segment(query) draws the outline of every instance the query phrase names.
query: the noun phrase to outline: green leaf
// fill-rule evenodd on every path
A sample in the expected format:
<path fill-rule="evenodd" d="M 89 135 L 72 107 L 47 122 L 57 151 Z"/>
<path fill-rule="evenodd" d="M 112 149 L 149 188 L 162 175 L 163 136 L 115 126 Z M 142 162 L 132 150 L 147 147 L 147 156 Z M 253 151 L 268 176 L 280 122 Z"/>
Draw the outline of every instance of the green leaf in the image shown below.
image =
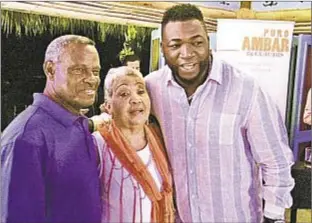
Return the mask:
<path fill-rule="evenodd" d="M 146 38 L 150 37 L 153 28 L 131 25 L 112 24 L 92 21 L 79 19 L 74 19 L 62 17 L 50 16 L 32 13 L 28 13 L 11 10 L 1 10 L 1 27 L 5 35 L 14 34 L 19 37 L 23 35 L 30 36 L 37 36 L 45 33 L 49 33 L 53 36 L 61 35 L 71 33 L 73 34 L 82 32 L 89 37 L 95 40 L 96 37 L 100 42 L 105 42 L 107 36 L 112 35 L 121 41 L 124 41 L 124 49 L 119 54 L 119 58 L 122 60 L 125 56 L 134 54 L 135 52 L 140 56 L 142 49 L 142 45 Z"/>

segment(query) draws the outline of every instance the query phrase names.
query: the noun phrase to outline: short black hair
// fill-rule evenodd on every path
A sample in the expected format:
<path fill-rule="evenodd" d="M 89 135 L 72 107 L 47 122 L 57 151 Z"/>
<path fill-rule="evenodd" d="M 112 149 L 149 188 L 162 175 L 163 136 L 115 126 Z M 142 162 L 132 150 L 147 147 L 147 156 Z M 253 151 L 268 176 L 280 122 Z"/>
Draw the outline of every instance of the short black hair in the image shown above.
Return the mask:
<path fill-rule="evenodd" d="M 133 54 L 134 55 L 126 55 L 122 61 L 122 65 L 126 66 L 127 64 L 127 62 L 140 61 L 141 61 L 139 57 L 137 55 Z"/>
<path fill-rule="evenodd" d="M 166 10 L 163 16 L 161 24 L 162 28 L 162 31 L 166 24 L 170 23 L 168 22 L 181 21 L 185 21 L 195 19 L 201 21 L 205 29 L 205 27 L 204 18 L 202 13 L 199 8 L 194 5 L 190 4 L 178 4 Z"/>

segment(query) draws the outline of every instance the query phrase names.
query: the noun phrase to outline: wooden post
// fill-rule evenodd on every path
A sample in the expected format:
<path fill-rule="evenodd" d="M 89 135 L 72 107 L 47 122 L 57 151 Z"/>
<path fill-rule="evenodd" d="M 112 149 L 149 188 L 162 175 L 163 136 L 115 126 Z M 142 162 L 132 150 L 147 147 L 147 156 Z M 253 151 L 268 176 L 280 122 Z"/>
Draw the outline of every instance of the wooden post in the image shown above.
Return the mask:
<path fill-rule="evenodd" d="M 240 9 L 245 8 L 250 10 L 251 8 L 251 3 L 253 2 L 249 1 L 241 1 L 240 4 Z"/>
<path fill-rule="evenodd" d="M 251 8 L 251 6 L 252 2 L 250 1 L 241 1 L 240 4 L 240 8 L 236 13 L 236 18 L 239 19 L 255 19 L 255 13 Z"/>

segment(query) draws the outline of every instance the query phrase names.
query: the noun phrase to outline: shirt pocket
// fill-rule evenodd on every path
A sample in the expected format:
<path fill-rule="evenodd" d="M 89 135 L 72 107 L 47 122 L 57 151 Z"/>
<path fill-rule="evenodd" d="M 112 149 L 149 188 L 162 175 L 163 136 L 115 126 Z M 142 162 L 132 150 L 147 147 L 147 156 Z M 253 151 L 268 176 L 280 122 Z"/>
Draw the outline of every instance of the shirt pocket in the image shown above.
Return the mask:
<path fill-rule="evenodd" d="M 240 116 L 236 114 L 222 114 L 220 115 L 219 130 L 219 144 L 222 145 L 233 145 L 234 143 L 236 133 L 239 131 L 238 124 L 237 124 L 239 120 Z"/>

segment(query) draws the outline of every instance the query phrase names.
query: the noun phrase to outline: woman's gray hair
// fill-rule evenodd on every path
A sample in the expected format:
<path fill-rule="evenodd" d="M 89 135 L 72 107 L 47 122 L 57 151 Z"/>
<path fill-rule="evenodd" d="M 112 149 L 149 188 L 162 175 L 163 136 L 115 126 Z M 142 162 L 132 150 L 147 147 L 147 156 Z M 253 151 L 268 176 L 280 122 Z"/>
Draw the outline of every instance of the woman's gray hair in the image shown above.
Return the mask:
<path fill-rule="evenodd" d="M 87 37 L 82 36 L 78 35 L 63 35 L 53 40 L 48 46 L 45 53 L 45 57 L 44 62 L 50 61 L 55 62 L 57 62 L 58 61 L 59 57 L 62 53 L 63 49 L 69 44 L 75 43 L 80 44 L 92 45 L 95 46 L 95 42 Z"/>
<path fill-rule="evenodd" d="M 143 76 L 141 72 L 139 71 L 126 66 L 120 66 L 122 67 L 112 68 L 110 69 L 107 74 L 105 78 L 104 85 L 104 94 L 105 100 L 108 100 L 112 95 L 112 88 L 114 80 L 118 77 L 125 76 L 137 76 L 143 78 Z"/>

